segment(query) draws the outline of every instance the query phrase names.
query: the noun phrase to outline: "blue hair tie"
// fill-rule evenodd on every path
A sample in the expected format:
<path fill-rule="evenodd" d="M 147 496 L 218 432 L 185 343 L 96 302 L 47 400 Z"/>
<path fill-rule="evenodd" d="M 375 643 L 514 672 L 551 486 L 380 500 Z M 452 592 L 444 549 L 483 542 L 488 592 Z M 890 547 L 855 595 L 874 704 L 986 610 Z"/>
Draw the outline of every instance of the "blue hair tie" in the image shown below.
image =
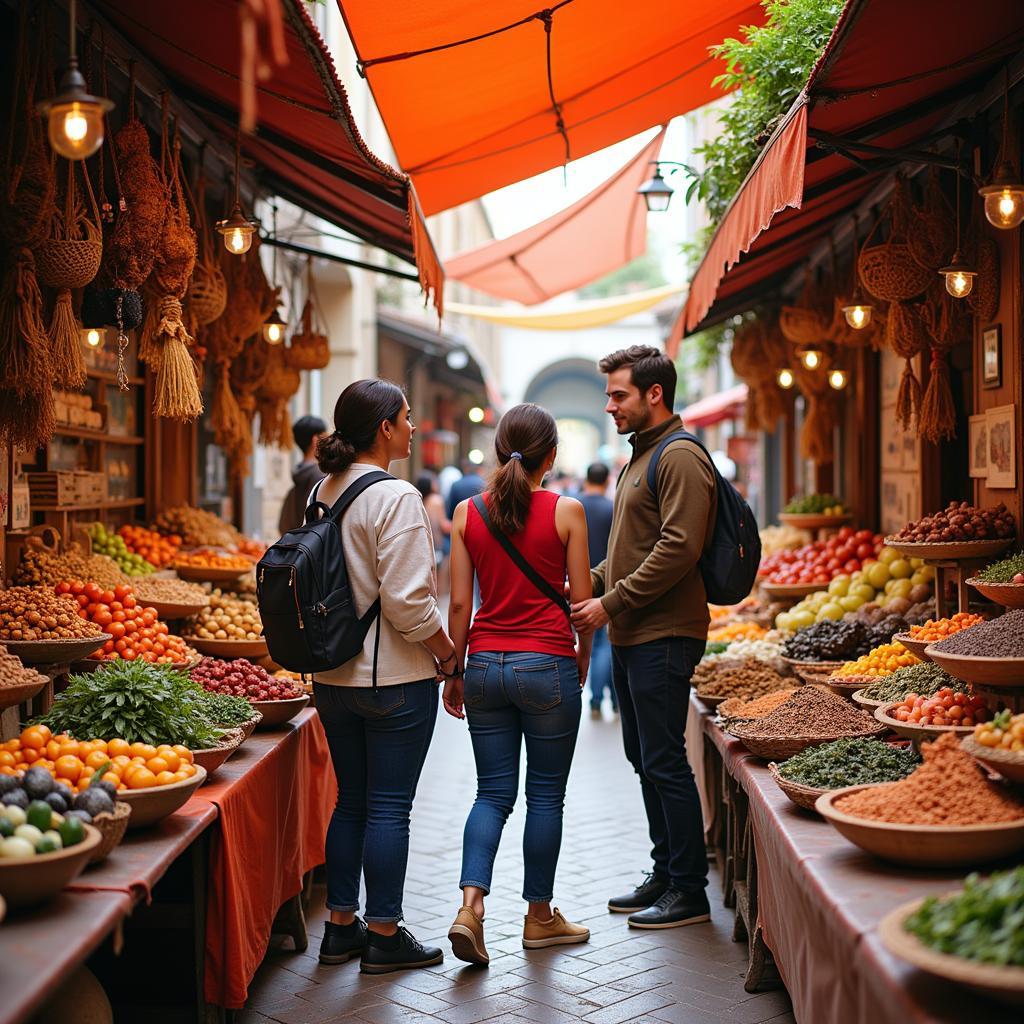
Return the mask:
<path fill-rule="evenodd" d="M 521 452 L 515 451 L 510 454 L 509 459 L 512 460 L 516 460 L 522 462 L 523 456 Z"/>

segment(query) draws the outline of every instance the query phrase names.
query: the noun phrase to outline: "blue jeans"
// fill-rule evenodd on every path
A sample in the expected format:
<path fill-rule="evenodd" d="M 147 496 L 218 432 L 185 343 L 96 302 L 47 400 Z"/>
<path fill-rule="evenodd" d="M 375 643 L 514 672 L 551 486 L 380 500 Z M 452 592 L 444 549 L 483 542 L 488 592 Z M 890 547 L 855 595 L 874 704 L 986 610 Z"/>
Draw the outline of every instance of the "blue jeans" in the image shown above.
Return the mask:
<path fill-rule="evenodd" d="M 378 690 L 314 683 L 315 702 L 325 731 L 338 784 L 338 799 L 326 837 L 327 908 L 336 911 L 358 911 L 360 874 L 366 879 L 366 921 L 384 923 L 400 921 L 408 855 L 410 814 L 416 788 L 435 725 L 438 703 L 437 681 L 430 679 L 403 684 L 383 686 Z"/>
<path fill-rule="evenodd" d="M 600 709 L 605 690 L 609 691 L 613 709 L 617 709 L 617 697 L 612 682 L 612 655 L 606 627 L 602 627 L 593 634 L 590 668 L 588 680 L 591 694 L 590 703 L 592 708 Z"/>
<path fill-rule="evenodd" d="M 465 824 L 460 887 L 474 886 L 490 892 L 493 865 L 505 823 L 518 796 L 520 752 L 525 737 L 527 756 L 526 790 L 527 810 L 523 842 L 524 868 L 523 898 L 530 902 L 550 902 L 561 841 L 564 797 L 578 731 L 582 704 L 576 658 L 546 654 L 482 652 L 471 655 L 465 668 L 464 699 L 477 769 L 478 783 L 476 800 Z"/>
<path fill-rule="evenodd" d="M 686 892 L 702 891 L 707 885 L 707 864 L 702 815 L 697 787 L 686 755 L 685 734 L 692 672 L 704 653 L 705 641 L 683 637 L 668 637 L 634 645 L 613 647 L 613 680 L 618 695 L 625 754 L 639 776 L 651 839 L 655 876 Z"/>

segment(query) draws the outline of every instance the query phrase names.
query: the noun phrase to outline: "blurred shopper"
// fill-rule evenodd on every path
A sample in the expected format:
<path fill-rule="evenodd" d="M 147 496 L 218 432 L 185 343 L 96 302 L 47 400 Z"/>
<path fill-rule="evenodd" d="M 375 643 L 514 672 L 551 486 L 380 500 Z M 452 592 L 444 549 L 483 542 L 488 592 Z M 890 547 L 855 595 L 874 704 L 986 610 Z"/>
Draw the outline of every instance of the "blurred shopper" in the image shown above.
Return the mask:
<path fill-rule="evenodd" d="M 314 692 L 338 784 L 338 798 L 326 838 L 328 920 L 320 952 L 320 962 L 334 964 L 361 955 L 361 972 L 377 974 L 441 963 L 442 950 L 421 945 L 400 923 L 408 855 L 410 808 L 435 725 L 438 701 L 437 673 L 454 678 L 459 660 L 443 625 L 434 582 L 434 544 L 419 492 L 407 482 L 385 476 L 352 495 L 340 523 L 352 597 L 360 616 L 375 615 L 377 623 L 368 630 L 362 653 L 339 668 L 315 675 Z M 351 485 L 358 488 L 361 477 L 409 457 L 414 430 L 404 392 L 392 382 L 373 379 L 354 382 L 342 392 L 334 412 L 335 431 L 318 442 L 317 458 L 326 477 L 310 498 L 332 508 Z M 367 889 L 365 922 L 357 917 L 361 876 Z"/>
<path fill-rule="evenodd" d="M 663 437 L 682 428 L 680 417 L 672 413 L 677 374 L 673 363 L 656 348 L 639 345 L 607 355 L 598 366 L 607 376 L 607 407 L 620 434 L 629 434 L 633 453 L 618 482 L 607 559 L 592 571 L 595 598 L 573 604 L 573 621 L 577 629 L 595 631 L 610 622 L 614 686 L 617 693 L 626 755 L 639 775 L 652 844 L 653 870 L 635 890 L 608 903 L 612 912 L 628 912 L 630 927 L 657 929 L 676 927 L 709 920 L 706 855 L 700 801 L 684 745 L 691 675 L 704 652 L 709 621 L 706 593 L 698 563 L 713 532 L 717 498 L 712 464 L 697 445 L 685 440 L 672 441 L 662 452 L 656 466 L 656 494 L 646 483 L 648 466 Z"/>
<path fill-rule="evenodd" d="M 461 658 L 469 647 L 464 679 L 445 683 L 445 710 L 460 716 L 465 702 L 478 776 L 477 796 L 464 829 L 461 884 L 463 904 L 448 934 L 456 957 L 471 963 L 489 963 L 483 934 L 484 898 L 491 891 L 492 869 L 504 826 L 518 795 L 520 752 L 525 738 L 527 755 L 523 898 L 529 903 L 521 942 L 525 949 L 588 941 L 589 929 L 568 922 L 551 902 L 561 840 L 564 797 L 579 725 L 582 689 L 590 656 L 589 635 L 575 646 L 563 589 L 567 574 L 572 600 L 583 601 L 591 594 L 585 513 L 579 503 L 542 489 L 541 482 L 554 461 L 558 439 L 554 418 L 539 406 L 526 404 L 511 408 L 498 423 L 494 446 L 498 465 L 486 493 L 456 507 L 452 532 L 452 590 L 448 625 Z M 479 579 L 482 603 L 471 625 L 474 570 Z"/>
<path fill-rule="evenodd" d="M 293 440 L 304 456 L 292 473 L 293 485 L 285 497 L 279 519 L 278 528 L 281 535 L 302 525 L 308 496 L 314 485 L 324 476 L 317 463 L 315 452 L 318 440 L 327 434 L 327 424 L 319 417 L 306 415 L 297 420 L 292 426 Z"/>
<path fill-rule="evenodd" d="M 451 523 L 445 513 L 445 504 L 439 492 L 437 478 L 433 473 L 423 472 L 417 477 L 415 485 L 422 497 L 424 507 L 430 526 L 434 548 L 435 564 L 438 574 L 438 591 L 444 594 L 448 588 L 445 569 L 445 561 L 448 551 L 448 540 L 451 529 Z"/>
<path fill-rule="evenodd" d="M 462 476 L 451 485 L 446 504 L 446 513 L 449 520 L 453 519 L 455 510 L 458 504 L 482 492 L 485 485 L 483 478 L 479 474 L 478 469 L 469 459 L 463 459 L 462 464 Z"/>
<path fill-rule="evenodd" d="M 606 559 L 614 503 L 606 496 L 609 479 L 609 469 L 604 463 L 596 462 L 588 467 L 580 501 L 584 509 L 587 522 L 590 565 L 593 569 Z M 609 692 L 613 711 L 617 712 L 618 704 L 615 690 L 612 684 L 611 651 L 606 627 L 602 627 L 594 632 L 589 680 L 591 716 L 596 719 L 601 718 L 601 707 L 605 691 Z"/>

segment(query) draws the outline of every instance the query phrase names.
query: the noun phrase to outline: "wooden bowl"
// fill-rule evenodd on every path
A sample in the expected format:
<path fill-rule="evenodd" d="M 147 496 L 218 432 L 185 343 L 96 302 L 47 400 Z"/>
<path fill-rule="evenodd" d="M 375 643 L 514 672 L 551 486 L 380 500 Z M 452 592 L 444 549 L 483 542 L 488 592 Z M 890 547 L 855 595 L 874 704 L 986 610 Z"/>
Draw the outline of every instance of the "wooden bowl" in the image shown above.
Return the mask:
<path fill-rule="evenodd" d="M 973 736 L 967 736 L 961 742 L 962 747 L 984 766 L 1011 782 L 1018 783 L 1024 783 L 1024 753 L 986 747 L 976 741 Z"/>
<path fill-rule="evenodd" d="M 1024 584 L 985 582 L 972 577 L 966 581 L 968 585 L 974 588 L 984 597 L 1009 609 L 1019 609 L 1024 608 Z"/>
<path fill-rule="evenodd" d="M 906 557 L 917 557 L 926 560 L 950 560 L 983 558 L 1000 553 L 1015 543 L 1014 538 L 971 541 L 958 541 L 935 543 L 924 543 L 901 541 L 887 536 L 884 540 L 885 546 L 892 548 Z"/>
<path fill-rule="evenodd" d="M 201 766 L 197 766 L 196 774 L 190 778 L 164 786 L 119 792 L 117 799 L 129 803 L 133 809 L 128 827 L 133 830 L 149 826 L 177 811 L 207 779 L 207 771 Z"/>
<path fill-rule="evenodd" d="M 933 641 L 925 641 L 914 639 L 909 634 L 903 633 L 901 634 L 895 634 L 892 638 L 892 642 L 898 642 L 917 657 L 920 661 L 929 661 L 930 659 L 925 652 L 927 648 Z"/>
<path fill-rule="evenodd" d="M 863 696 L 863 688 L 854 692 L 851 696 L 851 700 L 856 704 L 873 714 L 875 709 L 892 702 L 876 700 Z"/>
<path fill-rule="evenodd" d="M 123 838 L 127 829 L 129 819 L 132 813 L 132 806 L 118 797 L 115 802 L 114 811 L 100 814 L 93 818 L 92 825 L 102 834 L 102 841 L 93 853 L 89 860 L 89 864 L 98 863 L 106 859 Z"/>
<path fill-rule="evenodd" d="M 262 637 L 255 640 L 230 640 L 206 639 L 194 636 L 183 637 L 188 644 L 203 654 L 226 659 L 245 658 L 255 658 L 267 655 L 268 651 L 266 639 Z"/>
<path fill-rule="evenodd" d="M 215 747 L 192 751 L 194 763 L 203 767 L 208 775 L 212 775 L 237 749 L 245 737 L 241 729 L 231 729 L 228 733 L 223 742 Z"/>
<path fill-rule="evenodd" d="M 757 719 L 747 725 L 737 725 L 730 730 L 730 734 L 740 740 L 749 752 L 767 761 L 780 761 L 796 755 L 807 748 L 824 744 L 838 739 L 878 737 L 885 732 L 885 727 L 879 724 L 856 733 L 821 737 L 803 736 L 775 736 L 769 737 L 749 736 L 744 733 L 750 724 L 756 724 Z"/>
<path fill-rule="evenodd" d="M 803 809 L 814 811 L 817 799 L 828 790 L 814 788 L 788 780 L 781 775 L 775 762 L 771 762 L 768 766 L 770 776 L 780 789 L 794 804 Z"/>
<path fill-rule="evenodd" d="M 99 829 L 87 824 L 85 828 L 85 838 L 74 846 L 51 853 L 18 858 L 0 858 L 0 893 L 11 908 L 26 907 L 41 903 L 55 895 L 74 879 L 88 863 L 93 853 L 103 840 Z"/>
<path fill-rule="evenodd" d="M 32 681 L 19 684 L 15 686 L 0 686 L 0 710 L 16 706 L 30 699 L 40 692 L 49 680 L 43 676 L 38 676 L 38 682 Z"/>
<path fill-rule="evenodd" d="M 798 529 L 812 530 L 826 528 L 831 526 L 840 527 L 852 522 L 852 515 L 847 513 L 836 515 L 828 515 L 813 513 L 782 513 L 777 516 L 781 524 L 791 526 Z"/>
<path fill-rule="evenodd" d="M 766 581 L 761 583 L 761 589 L 770 600 L 784 600 L 803 597 L 827 589 L 829 583 L 778 584 Z"/>
<path fill-rule="evenodd" d="M 251 571 L 251 567 L 234 569 L 230 568 L 220 568 L 200 566 L 179 566 L 175 565 L 171 567 L 179 578 L 186 581 L 193 582 L 225 583 L 236 582 L 243 576 Z"/>
<path fill-rule="evenodd" d="M 1024 657 L 1016 658 L 968 656 L 942 652 L 936 642 L 927 648 L 927 657 L 952 676 L 970 683 L 996 687 L 1024 685 Z"/>
<path fill-rule="evenodd" d="M 174 603 L 157 601 L 139 601 L 143 606 L 154 608 L 160 620 L 173 620 L 187 618 L 197 615 L 209 605 L 209 601 L 197 604 Z"/>
<path fill-rule="evenodd" d="M 949 732 L 962 736 L 973 733 L 974 726 L 957 726 L 919 725 L 915 723 L 901 722 L 893 717 L 888 713 L 894 708 L 898 706 L 903 702 L 896 701 L 883 704 L 875 708 L 873 712 L 875 719 L 899 735 L 917 742 L 930 741 L 945 733 Z"/>
<path fill-rule="evenodd" d="M 262 721 L 263 715 L 254 709 L 253 717 L 238 727 L 243 734 L 240 743 L 244 743 L 252 734 L 255 729 Z"/>
<path fill-rule="evenodd" d="M 714 710 L 732 695 L 718 696 L 706 696 L 694 691 L 697 698 L 708 710 Z"/>
<path fill-rule="evenodd" d="M 864 686 L 864 676 L 839 676 L 834 674 L 819 681 L 825 686 L 832 692 L 847 699 L 851 699 L 853 694 Z"/>
<path fill-rule="evenodd" d="M 843 812 L 834 805 L 842 797 L 869 787 L 858 785 L 828 792 L 817 799 L 816 810 L 848 840 L 863 850 L 884 860 L 906 865 L 924 867 L 972 867 L 1015 854 L 1024 849 L 1024 817 L 1014 822 L 958 826 L 913 825 L 885 822 L 857 817 Z"/>
<path fill-rule="evenodd" d="M 307 694 L 296 698 L 267 701 L 252 701 L 252 706 L 261 713 L 262 719 L 255 728 L 259 729 L 266 729 L 273 728 L 286 723 L 306 707 L 310 699 Z"/>
<path fill-rule="evenodd" d="M 112 638 L 110 634 L 104 633 L 97 637 L 53 640 L 15 641 L 3 641 L 9 652 L 18 656 L 26 665 L 45 664 L 62 664 L 84 659 L 101 647 Z"/>
<path fill-rule="evenodd" d="M 933 950 L 903 928 L 905 920 L 920 907 L 924 899 L 918 899 L 891 910 L 880 922 L 878 928 L 879 939 L 888 951 L 927 973 L 1005 1003 L 1024 1006 L 1024 967 L 988 964 Z M 987 1014 L 979 1007 L 979 1019 Z M 963 890 L 956 890 L 945 895 L 954 895 Z"/>
<path fill-rule="evenodd" d="M 781 661 L 798 674 L 805 672 L 811 674 L 827 676 L 841 668 L 845 662 L 839 661 L 803 661 L 782 656 Z"/>

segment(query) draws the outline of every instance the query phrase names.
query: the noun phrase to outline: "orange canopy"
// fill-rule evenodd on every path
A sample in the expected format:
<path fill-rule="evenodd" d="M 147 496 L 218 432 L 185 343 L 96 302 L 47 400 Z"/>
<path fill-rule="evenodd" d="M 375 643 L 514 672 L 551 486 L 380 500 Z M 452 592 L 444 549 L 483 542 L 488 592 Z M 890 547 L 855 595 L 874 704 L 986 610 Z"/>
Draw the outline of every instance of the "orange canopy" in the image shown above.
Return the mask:
<path fill-rule="evenodd" d="M 360 69 L 367 78 L 402 168 L 412 176 L 425 213 L 433 214 L 600 149 L 702 105 L 722 94 L 711 84 L 718 71 L 707 50 L 748 24 L 764 23 L 763 7 L 753 0 L 688 0 L 669 4 L 662 0 L 561 0 L 542 11 L 534 0 L 469 3 L 459 0 L 338 0 L 357 54 Z"/>
<path fill-rule="evenodd" d="M 637 189 L 652 172 L 650 164 L 658 155 L 664 137 L 664 127 L 635 157 L 585 197 L 551 217 L 508 238 L 483 244 L 445 262 L 446 275 L 494 296 L 532 305 L 597 279 L 644 253 L 647 245 L 646 206 Z"/>

